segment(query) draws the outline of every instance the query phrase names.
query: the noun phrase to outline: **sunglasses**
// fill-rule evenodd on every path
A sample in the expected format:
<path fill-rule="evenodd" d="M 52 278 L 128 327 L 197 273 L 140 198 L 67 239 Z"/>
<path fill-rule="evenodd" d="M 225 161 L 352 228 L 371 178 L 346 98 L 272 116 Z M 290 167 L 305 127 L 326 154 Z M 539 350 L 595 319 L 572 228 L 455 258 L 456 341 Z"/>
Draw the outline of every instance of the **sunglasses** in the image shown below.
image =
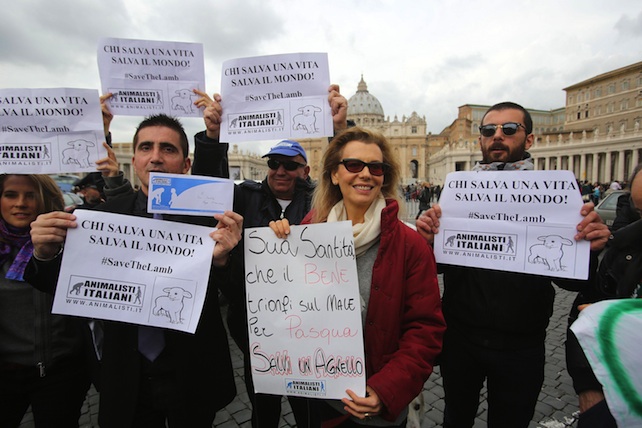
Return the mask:
<path fill-rule="evenodd" d="M 339 163 L 343 164 L 347 171 L 354 173 L 359 173 L 367 166 L 371 175 L 375 176 L 382 176 L 388 170 L 389 166 L 388 164 L 381 162 L 371 162 L 367 163 L 362 161 L 358 159 L 344 159 Z"/>
<path fill-rule="evenodd" d="M 508 136 L 516 134 L 516 133 L 520 126 L 526 129 L 523 124 L 518 123 L 511 122 L 507 123 L 502 124 L 504 125 L 489 124 L 481 126 L 479 128 L 481 135 L 485 137 L 491 137 L 496 133 L 497 128 L 501 128 L 504 134 Z"/>
<path fill-rule="evenodd" d="M 277 170 L 282 165 L 286 171 L 293 171 L 300 167 L 304 167 L 306 165 L 297 162 L 289 160 L 281 161 L 274 159 L 269 158 L 267 162 L 269 168 L 273 170 Z"/>

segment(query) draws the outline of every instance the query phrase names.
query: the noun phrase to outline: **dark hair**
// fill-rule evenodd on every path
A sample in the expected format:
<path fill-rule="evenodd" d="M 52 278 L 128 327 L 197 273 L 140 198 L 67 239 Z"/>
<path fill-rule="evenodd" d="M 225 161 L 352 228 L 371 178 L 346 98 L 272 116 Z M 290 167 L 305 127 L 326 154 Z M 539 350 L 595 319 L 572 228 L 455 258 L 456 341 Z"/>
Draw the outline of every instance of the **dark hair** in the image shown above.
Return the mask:
<path fill-rule="evenodd" d="M 340 188 L 332 183 L 332 174 L 339 168 L 344 147 L 353 140 L 369 144 L 375 144 L 381 149 L 383 162 L 390 166 L 385 172 L 383 184 L 381 190 L 382 195 L 386 198 L 399 199 L 398 191 L 400 180 L 400 166 L 391 146 L 385 137 L 379 132 L 358 127 L 351 127 L 336 135 L 330 143 L 322 158 L 322 175 L 315 190 L 312 204 L 315 211 L 313 222 L 320 222 L 325 221 L 332 207 L 343 198 Z"/>
<path fill-rule="evenodd" d="M 642 171 L 642 162 L 635 167 L 631 173 L 628 185 L 629 188 L 631 188 L 634 180 L 638 173 Z"/>
<path fill-rule="evenodd" d="M 484 124 L 484 120 L 487 114 L 492 111 L 499 111 L 511 109 L 519 110 L 523 113 L 524 119 L 524 126 L 526 131 L 526 135 L 531 134 L 533 129 L 533 123 L 532 118 L 529 112 L 524 108 L 520 105 L 512 102 L 502 102 L 492 106 L 487 110 L 482 118 L 481 124 Z"/>
<path fill-rule="evenodd" d="M 189 155 L 189 144 L 188 139 L 182 124 L 178 119 L 164 114 L 159 114 L 146 117 L 138 126 L 133 138 L 133 149 L 135 153 L 138 142 L 138 135 L 141 130 L 148 127 L 158 126 L 170 128 L 178 133 L 183 154 L 186 159 Z"/>
<path fill-rule="evenodd" d="M 54 180 L 47 175 L 39 174 L 0 174 L 0 196 L 4 191 L 4 183 L 9 176 L 26 176 L 32 183 L 36 190 L 36 195 L 38 203 L 37 214 L 41 214 L 53 211 L 62 211 L 64 208 L 64 202 L 62 194 L 58 186 Z"/>

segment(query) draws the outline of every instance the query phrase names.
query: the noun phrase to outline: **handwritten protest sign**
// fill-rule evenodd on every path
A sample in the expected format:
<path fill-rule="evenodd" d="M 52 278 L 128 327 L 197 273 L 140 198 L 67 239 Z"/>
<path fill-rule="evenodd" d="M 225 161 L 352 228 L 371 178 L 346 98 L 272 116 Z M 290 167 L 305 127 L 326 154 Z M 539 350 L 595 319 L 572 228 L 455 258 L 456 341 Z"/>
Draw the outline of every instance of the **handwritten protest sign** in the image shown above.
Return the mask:
<path fill-rule="evenodd" d="M 456 172 L 448 174 L 440 199 L 442 214 L 440 221 L 440 232 L 435 236 L 434 249 L 437 262 L 441 263 L 567 278 L 588 279 L 590 245 L 588 241 L 575 241 L 576 227 L 581 220 L 580 209 L 583 204 L 575 176 L 569 171 L 481 171 L 477 172 Z"/>
<path fill-rule="evenodd" d="M 245 234 L 245 264 L 250 353 L 254 385 L 257 392 L 318 398 L 339 399 L 345 397 L 345 391 L 348 387 L 361 396 L 365 396 L 365 368 L 361 308 L 351 222 L 337 222 L 293 227 L 287 240 L 278 239 L 270 228 L 246 229 Z"/>
<path fill-rule="evenodd" d="M 610 300 L 596 303 L 581 311 L 578 320 L 570 327 L 581 345 L 596 376 L 602 386 L 610 410 L 620 427 L 642 427 L 642 373 L 639 369 L 641 347 L 639 333 L 642 328 L 642 299 L 623 299 L 621 300 Z"/>
<path fill-rule="evenodd" d="M 194 333 L 199 320 L 205 298 L 215 242 L 208 236 L 213 228 L 88 210 L 75 210 L 78 227 L 68 231 L 52 312 L 56 313 L 125 322 L 160 327 Z"/>
<path fill-rule="evenodd" d="M 233 204 L 234 184 L 233 180 L 213 177 L 178 174 L 157 173 L 151 172 L 149 179 L 150 183 L 147 212 L 158 213 L 179 214 L 206 216 L 211 216 L 216 213 L 223 213 L 228 210 L 232 210 Z"/>
<path fill-rule="evenodd" d="M 0 89 L 0 170 L 5 173 L 33 173 L 90 172 L 96 170 L 95 161 L 108 155 L 101 143 L 105 140 L 98 91 L 89 89 L 52 88 L 48 89 Z"/>
<path fill-rule="evenodd" d="M 221 90 L 223 113 L 221 128 L 221 141 L 238 142 L 256 140 L 292 138 L 314 138 L 333 135 L 332 115 L 327 99 L 330 82 L 327 54 L 317 53 L 299 53 L 236 59 L 223 62 Z"/>
<path fill-rule="evenodd" d="M 102 38 L 98 44 L 98 63 L 103 93 L 112 93 L 113 97 L 108 102 L 111 112 L 120 115 L 145 115 L 164 113 L 172 116 L 191 117 L 201 117 L 203 113 L 192 104 L 199 98 L 192 89 L 205 90 L 203 44 L 160 41 L 108 38 Z"/>

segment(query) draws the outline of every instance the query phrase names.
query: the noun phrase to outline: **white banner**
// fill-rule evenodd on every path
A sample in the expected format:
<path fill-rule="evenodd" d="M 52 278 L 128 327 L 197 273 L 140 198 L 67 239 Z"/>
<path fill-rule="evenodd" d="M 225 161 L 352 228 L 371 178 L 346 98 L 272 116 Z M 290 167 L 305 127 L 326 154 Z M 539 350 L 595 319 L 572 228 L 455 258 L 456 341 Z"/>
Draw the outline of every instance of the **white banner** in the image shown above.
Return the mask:
<path fill-rule="evenodd" d="M 455 172 L 448 174 L 439 202 L 442 210 L 439 233 L 435 235 L 434 248 L 435 257 L 438 263 L 457 265 L 566 278 L 587 279 L 591 246 L 588 241 L 575 241 L 576 226 L 582 219 L 580 211 L 583 204 L 576 179 L 571 171 L 480 171 L 476 172 Z"/>
<path fill-rule="evenodd" d="M 203 47 L 201 43 L 189 43 L 108 38 L 99 40 L 97 56 L 103 94 L 112 93 L 113 97 L 107 101 L 111 112 L 118 115 L 130 115 L 143 116 L 162 113 L 176 117 L 202 117 L 202 112 L 192 104 L 200 97 L 194 93 L 193 89 L 205 90 Z"/>
<path fill-rule="evenodd" d="M 361 396 L 365 396 L 365 365 L 361 314 L 362 306 L 359 292 L 351 222 L 335 222 L 291 227 L 291 233 L 286 240 L 278 239 L 270 228 L 245 229 L 246 292 L 250 351 L 253 381 L 257 392 L 281 395 L 291 395 L 318 398 L 339 399 L 346 396 L 345 390 L 349 388 Z"/>
<path fill-rule="evenodd" d="M 198 324 L 206 295 L 213 251 L 215 243 L 208 235 L 214 228 L 89 210 L 75 210 L 78 228 L 68 230 L 52 312 L 62 314 L 118 321 L 160 327 L 194 333 Z"/>
<path fill-rule="evenodd" d="M 98 90 L 67 88 L 33 89 L 0 89 L 0 169 L 3 173 L 40 174 L 83 172 L 96 171 L 95 161 L 108 155 L 102 144 L 105 141 Z"/>
<path fill-rule="evenodd" d="M 235 59 L 223 63 L 221 90 L 223 113 L 221 128 L 221 141 L 238 142 L 254 140 L 315 138 L 333 135 L 332 115 L 328 101 L 328 88 L 330 84 L 327 53 L 299 53 Z"/>

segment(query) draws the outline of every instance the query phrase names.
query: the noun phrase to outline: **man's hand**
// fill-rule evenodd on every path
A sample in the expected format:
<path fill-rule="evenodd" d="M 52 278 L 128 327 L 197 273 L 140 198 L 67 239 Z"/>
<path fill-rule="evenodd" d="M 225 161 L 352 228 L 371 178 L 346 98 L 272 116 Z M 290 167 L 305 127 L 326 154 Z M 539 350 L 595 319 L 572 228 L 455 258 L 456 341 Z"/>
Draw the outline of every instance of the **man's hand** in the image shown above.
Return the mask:
<path fill-rule="evenodd" d="M 38 258 L 43 259 L 51 259 L 59 252 L 65 240 L 68 228 L 73 228 L 77 227 L 76 218 L 73 214 L 59 211 L 55 211 L 39 215 L 34 222 L 31 223 L 31 239 L 34 246 L 34 250 L 33 254 Z"/>
<path fill-rule="evenodd" d="M 103 146 L 106 148 L 108 155 L 106 158 L 103 158 L 96 161 L 97 170 L 101 172 L 103 177 L 113 177 L 119 175 L 119 165 L 115 153 L 111 147 L 105 142 L 103 142 Z"/>
<path fill-rule="evenodd" d="M 290 225 L 288 219 L 284 218 L 279 220 L 269 222 L 269 226 L 275 233 L 278 238 L 285 239 L 290 233 Z"/>
<path fill-rule="evenodd" d="M 106 101 L 114 95 L 112 93 L 108 93 L 100 96 L 100 102 L 103 120 L 104 132 L 105 137 L 109 135 L 110 124 L 113 118 L 113 114 L 110 111 L 106 103 Z"/>
<path fill-rule="evenodd" d="M 442 214 L 441 209 L 438 203 L 435 203 L 431 208 L 426 211 L 424 211 L 416 222 L 417 231 L 419 232 L 421 236 L 425 238 L 430 245 L 434 242 L 434 235 L 438 233 L 440 224 L 439 219 Z"/>
<path fill-rule="evenodd" d="M 199 108 L 204 107 L 203 117 L 206 128 L 206 136 L 211 139 L 218 141 L 220 136 L 220 125 L 222 116 L 221 97 L 219 94 L 215 93 L 212 99 L 204 92 L 194 89 L 193 92 L 201 97 L 194 102 L 194 105 Z"/>
<path fill-rule="evenodd" d="M 221 267 L 227 264 L 229 257 L 229 252 L 239 243 L 242 238 L 243 216 L 232 211 L 227 211 L 223 214 L 215 214 L 214 217 L 218 220 L 217 229 L 210 233 L 210 237 L 217 242 L 214 248 L 213 257 L 213 264 L 217 267 Z"/>
<path fill-rule="evenodd" d="M 348 103 L 345 97 L 342 96 L 339 91 L 339 85 L 331 84 L 328 90 L 329 94 L 328 99 L 331 109 L 335 134 L 347 128 L 347 115 Z"/>
<path fill-rule="evenodd" d="M 580 213 L 584 218 L 577 226 L 578 233 L 575 236 L 575 240 L 578 241 L 583 239 L 590 241 L 590 249 L 593 251 L 598 251 L 603 249 L 606 245 L 609 239 L 611 232 L 594 209 L 594 204 L 591 202 L 583 204 Z"/>

